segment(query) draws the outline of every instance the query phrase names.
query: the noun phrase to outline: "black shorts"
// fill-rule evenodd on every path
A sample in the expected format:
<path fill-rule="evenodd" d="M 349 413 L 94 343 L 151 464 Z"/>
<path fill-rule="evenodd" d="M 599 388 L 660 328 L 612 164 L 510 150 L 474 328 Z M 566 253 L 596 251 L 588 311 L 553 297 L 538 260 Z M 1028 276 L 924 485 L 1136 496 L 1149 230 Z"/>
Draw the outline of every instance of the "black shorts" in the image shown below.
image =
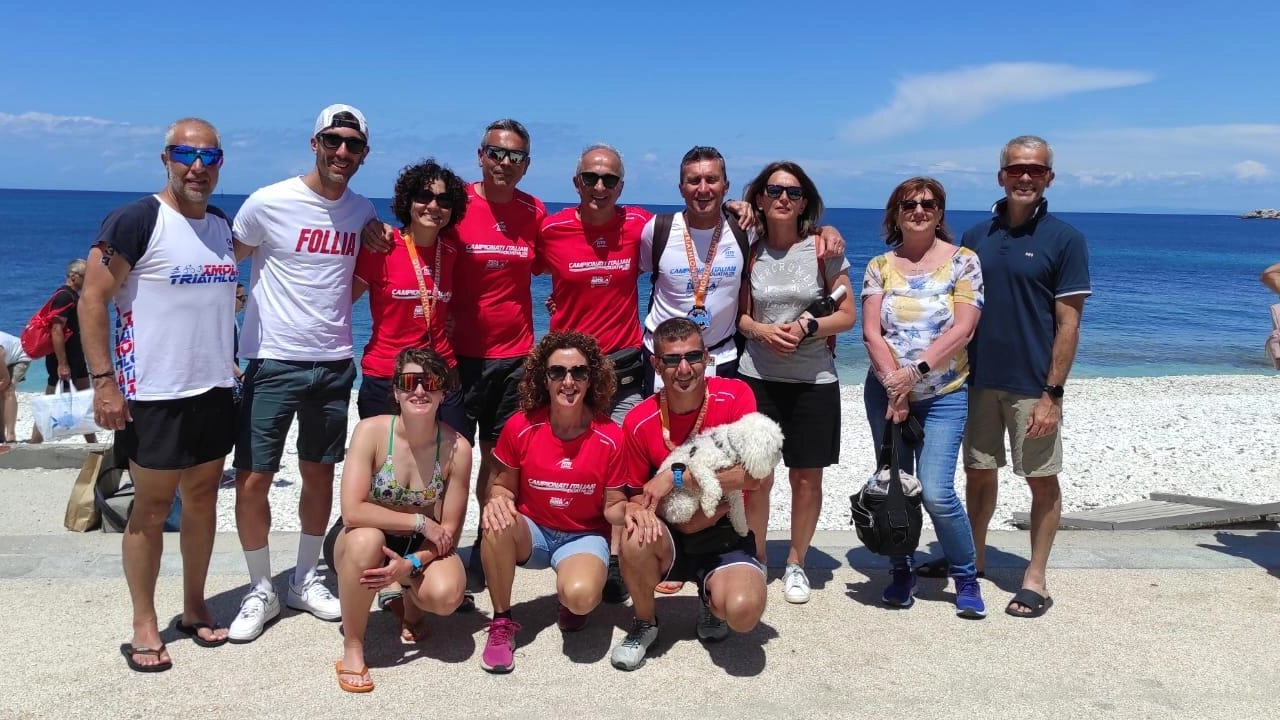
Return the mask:
<path fill-rule="evenodd" d="M 236 440 L 238 419 L 232 388 L 212 388 L 194 397 L 156 401 L 134 401 L 129 403 L 132 419 L 115 437 L 117 456 L 126 458 L 144 468 L 156 470 L 172 470 L 185 469 L 226 457 Z"/>
<path fill-rule="evenodd" d="M 838 383 L 811 384 L 768 381 L 744 376 L 740 378 L 752 388 L 759 412 L 772 419 L 780 425 L 784 435 L 783 460 L 787 468 L 822 468 L 839 463 L 841 428 L 840 392 Z"/>
<path fill-rule="evenodd" d="M 86 362 L 78 342 L 74 344 L 68 343 L 65 348 L 65 352 L 70 370 L 72 380 L 87 380 L 89 376 Z M 57 358 L 55 352 L 46 356 L 45 365 L 48 378 L 47 387 L 52 388 L 58 387 L 60 379 L 57 368 Z"/>
<path fill-rule="evenodd" d="M 391 393 L 391 378 L 372 377 L 366 375 L 362 377 L 357 399 L 357 410 L 360 420 L 381 415 L 398 414 L 399 410 Z M 467 420 L 461 388 L 458 388 L 444 396 L 437 414 L 438 419 L 456 430 L 466 426 Z"/>
<path fill-rule="evenodd" d="M 388 548 L 402 557 L 410 553 L 417 553 L 426 543 L 425 536 L 420 534 L 402 535 L 394 534 L 384 531 L 384 545 Z M 385 565 L 391 560 L 387 557 L 382 564 Z"/>
<path fill-rule="evenodd" d="M 685 551 L 682 547 L 682 541 L 686 536 L 674 530 L 670 524 L 664 522 L 673 550 L 673 558 L 671 566 L 662 581 L 696 582 L 703 597 L 710 597 L 706 587 L 706 580 L 715 572 L 725 567 L 736 565 L 748 565 L 757 569 L 764 577 L 765 569 L 756 558 L 756 547 L 754 533 L 749 531 L 747 536 L 739 538 L 736 545 L 720 552 L 694 553 Z M 733 532 L 732 528 L 724 518 L 716 528 Z"/>
<path fill-rule="evenodd" d="M 474 445 L 478 428 L 480 440 L 497 441 L 505 422 L 519 409 L 519 384 L 523 377 L 524 357 L 495 359 L 483 359 L 457 356 L 457 367 L 463 392 L 463 402 L 466 413 L 466 426 L 455 428 Z"/>

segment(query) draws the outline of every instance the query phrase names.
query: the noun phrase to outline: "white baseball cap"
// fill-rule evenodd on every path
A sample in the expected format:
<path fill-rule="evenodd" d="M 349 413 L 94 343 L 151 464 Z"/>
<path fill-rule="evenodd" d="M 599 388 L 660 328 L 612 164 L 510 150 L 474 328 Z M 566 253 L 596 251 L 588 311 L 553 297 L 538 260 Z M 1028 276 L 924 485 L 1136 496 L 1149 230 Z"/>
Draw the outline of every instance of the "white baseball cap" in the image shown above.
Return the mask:
<path fill-rule="evenodd" d="M 316 120 L 313 137 L 328 129 L 335 127 L 347 127 L 355 129 L 364 135 L 366 142 L 369 138 L 369 132 L 365 117 L 359 110 L 352 106 L 344 104 L 333 104 L 323 109 Z M 343 113 L 347 113 L 355 119 L 337 117 Z"/>

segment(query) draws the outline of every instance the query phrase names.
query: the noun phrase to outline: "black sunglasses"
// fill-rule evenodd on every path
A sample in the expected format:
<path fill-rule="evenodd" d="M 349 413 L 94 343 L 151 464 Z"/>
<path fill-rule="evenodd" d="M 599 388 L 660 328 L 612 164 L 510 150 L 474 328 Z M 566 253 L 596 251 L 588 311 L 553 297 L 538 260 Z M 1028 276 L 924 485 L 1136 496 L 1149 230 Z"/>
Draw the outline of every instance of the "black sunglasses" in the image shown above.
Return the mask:
<path fill-rule="evenodd" d="M 522 165 L 528 158 L 530 154 L 526 151 L 504 148 L 499 146 L 489 145 L 484 145 L 482 150 L 486 157 L 496 163 L 500 163 L 508 159 L 515 165 Z"/>
<path fill-rule="evenodd" d="M 801 199 L 804 194 L 803 188 L 799 186 L 786 186 L 774 184 L 767 184 L 765 187 L 765 193 L 768 197 L 776 199 L 780 197 L 785 192 L 788 198 L 793 201 Z"/>
<path fill-rule="evenodd" d="M 579 174 L 579 178 L 582 185 L 587 188 L 594 188 L 598 182 L 603 182 L 606 189 L 612 190 L 618 185 L 621 180 L 620 176 L 612 174 L 602 174 L 591 172 L 583 172 Z"/>
<path fill-rule="evenodd" d="M 549 380 L 556 382 L 562 382 L 567 375 L 571 375 L 574 381 L 582 382 L 588 379 L 590 375 L 590 368 L 586 365 L 577 365 L 570 368 L 558 365 L 551 365 L 546 367 L 546 374 Z"/>
<path fill-rule="evenodd" d="M 1051 171 L 1051 167 L 1037 164 L 1011 164 L 1001 168 L 1008 176 L 1017 178 L 1025 174 L 1033 178 L 1040 178 L 1045 176 Z"/>
<path fill-rule="evenodd" d="M 699 350 L 697 351 L 689 351 L 683 354 L 677 353 L 671 353 L 658 356 L 662 364 L 669 368 L 678 367 L 682 361 L 687 361 L 691 366 L 694 365 L 705 363 L 705 350 Z"/>
<path fill-rule="evenodd" d="M 332 151 L 345 144 L 349 152 L 356 154 L 360 154 L 364 152 L 368 145 L 366 140 L 354 137 L 348 137 L 332 133 L 322 133 L 317 136 L 325 148 Z"/>
<path fill-rule="evenodd" d="M 428 206 L 434 200 L 439 208 L 444 209 L 451 209 L 454 204 L 452 196 L 448 194 L 448 191 L 437 193 L 427 189 L 423 189 L 416 193 L 412 197 L 412 202 Z"/>
<path fill-rule="evenodd" d="M 941 205 L 934 199 L 925 199 L 920 201 L 914 200 L 904 200 L 899 202 L 899 208 L 905 212 L 911 212 L 915 210 L 917 206 L 922 208 L 927 211 L 932 211 L 938 209 Z"/>

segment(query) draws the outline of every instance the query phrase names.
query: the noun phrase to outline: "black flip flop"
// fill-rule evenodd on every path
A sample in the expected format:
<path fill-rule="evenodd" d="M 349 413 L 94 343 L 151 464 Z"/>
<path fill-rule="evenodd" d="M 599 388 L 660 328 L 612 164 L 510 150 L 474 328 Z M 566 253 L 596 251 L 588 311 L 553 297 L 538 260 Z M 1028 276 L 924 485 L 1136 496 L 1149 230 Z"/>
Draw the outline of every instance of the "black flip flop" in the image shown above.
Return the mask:
<path fill-rule="evenodd" d="M 216 624 L 211 625 L 206 623 L 200 622 L 189 625 L 183 624 L 180 617 L 174 622 L 174 627 L 178 632 L 188 636 L 199 646 L 209 648 L 214 648 L 225 644 L 229 641 L 229 637 L 224 637 L 220 640 L 207 640 L 199 635 L 200 629 L 209 629 L 215 631 L 223 628 Z"/>
<path fill-rule="evenodd" d="M 1054 604 L 1051 597 L 1043 596 L 1027 588 L 1022 588 L 1015 594 L 1006 607 L 1006 613 L 1014 617 L 1031 619 L 1041 617 Z M 1015 603 L 1031 608 L 1029 612 L 1017 611 L 1012 608 Z"/>
<path fill-rule="evenodd" d="M 921 577 L 940 579 L 949 577 L 949 564 L 945 558 L 937 558 L 926 562 L 920 565 L 915 568 L 916 574 Z M 981 579 L 985 577 L 985 571 L 977 571 L 976 577 Z"/>
<path fill-rule="evenodd" d="M 129 643 L 120 646 L 120 650 L 128 665 L 133 671 L 143 673 L 155 673 L 167 671 L 172 668 L 172 660 L 152 665 L 144 665 L 134 660 L 132 655 L 151 655 L 157 658 L 166 650 L 166 646 L 162 643 L 159 648 L 153 649 L 141 647 L 136 647 Z"/>

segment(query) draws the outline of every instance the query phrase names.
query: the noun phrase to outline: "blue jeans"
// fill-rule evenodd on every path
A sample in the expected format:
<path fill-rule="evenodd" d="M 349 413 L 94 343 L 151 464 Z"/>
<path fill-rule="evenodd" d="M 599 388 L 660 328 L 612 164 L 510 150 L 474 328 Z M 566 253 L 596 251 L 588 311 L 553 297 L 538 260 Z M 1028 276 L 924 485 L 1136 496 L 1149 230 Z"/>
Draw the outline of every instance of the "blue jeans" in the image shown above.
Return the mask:
<path fill-rule="evenodd" d="M 975 551 L 971 527 L 967 514 L 955 491 L 954 481 L 957 459 L 964 433 L 967 415 L 967 386 L 951 393 L 909 404 L 909 413 L 922 425 L 925 435 L 923 446 L 899 456 L 901 469 L 915 475 L 921 482 L 924 508 L 930 515 L 952 577 L 969 578 L 976 576 Z M 885 426 L 888 399 L 886 391 L 873 374 L 869 373 L 864 388 L 864 402 L 873 438 L 874 446 L 878 449 Z M 904 556 L 891 558 L 895 566 L 914 565 L 913 557 Z"/>

